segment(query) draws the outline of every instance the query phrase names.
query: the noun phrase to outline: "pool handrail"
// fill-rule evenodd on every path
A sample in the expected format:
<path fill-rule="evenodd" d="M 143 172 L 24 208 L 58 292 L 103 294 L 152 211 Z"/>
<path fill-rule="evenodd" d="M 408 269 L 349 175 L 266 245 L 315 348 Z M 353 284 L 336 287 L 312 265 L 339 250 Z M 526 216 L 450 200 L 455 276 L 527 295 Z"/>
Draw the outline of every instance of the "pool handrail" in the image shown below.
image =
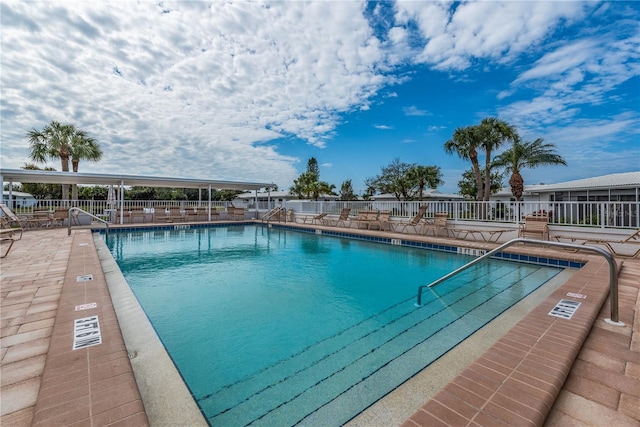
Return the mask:
<path fill-rule="evenodd" d="M 269 222 L 275 217 L 279 218 L 280 214 L 283 212 L 285 212 L 284 218 L 286 223 L 286 213 L 285 208 L 279 206 L 272 209 L 265 214 L 261 219 L 263 223 L 265 222 Z"/>
<path fill-rule="evenodd" d="M 610 319 L 605 319 L 605 322 L 617 326 L 624 326 L 625 324 L 619 321 L 618 288 L 617 266 L 613 256 L 607 251 L 598 247 L 586 245 L 580 245 L 571 243 L 546 241 L 523 238 L 515 238 L 499 246 L 442 277 L 427 285 L 418 286 L 417 302 L 414 304 L 418 307 L 422 307 L 422 292 L 424 288 L 430 288 L 437 285 L 489 257 L 516 243 L 521 243 L 564 248 L 574 249 L 580 251 L 589 251 L 604 256 L 609 264 L 610 276 Z"/>
<path fill-rule="evenodd" d="M 96 216 L 80 208 L 76 207 L 73 207 L 69 209 L 68 214 L 68 235 L 69 237 L 71 233 L 72 217 L 72 212 L 75 211 L 86 214 L 100 222 L 104 223 L 106 227 L 106 229 L 105 233 L 108 234 L 109 227 L 109 223 L 103 219 Z"/>

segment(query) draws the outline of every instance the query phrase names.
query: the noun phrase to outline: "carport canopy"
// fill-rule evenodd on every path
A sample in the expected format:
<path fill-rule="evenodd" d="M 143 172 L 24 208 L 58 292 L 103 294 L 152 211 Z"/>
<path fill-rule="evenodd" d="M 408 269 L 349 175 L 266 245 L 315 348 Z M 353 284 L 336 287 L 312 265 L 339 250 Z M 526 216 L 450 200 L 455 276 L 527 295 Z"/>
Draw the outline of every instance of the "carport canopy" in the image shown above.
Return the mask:
<path fill-rule="evenodd" d="M 209 190 L 208 204 L 211 208 L 211 190 L 225 190 L 256 191 L 256 201 L 258 189 L 274 187 L 274 183 L 229 181 L 207 179 L 160 177 L 127 175 L 111 174 L 99 174 L 19 169 L 0 169 L 0 177 L 3 183 L 9 182 L 10 199 L 12 183 L 67 184 L 106 185 L 113 185 L 122 188 L 126 186 L 141 186 L 154 187 L 204 189 Z M 120 199 L 118 203 L 120 207 L 120 223 L 123 223 L 122 212 L 124 204 L 123 191 L 120 191 Z"/>
<path fill-rule="evenodd" d="M 0 173 L 3 183 L 8 182 L 52 184 L 74 184 L 97 185 L 140 186 L 171 188 L 189 188 L 225 190 L 238 190 L 245 191 L 258 190 L 262 188 L 273 187 L 274 183 L 229 181 L 207 179 L 143 176 L 112 174 L 98 174 L 50 171 L 15 169 L 0 169 Z"/>

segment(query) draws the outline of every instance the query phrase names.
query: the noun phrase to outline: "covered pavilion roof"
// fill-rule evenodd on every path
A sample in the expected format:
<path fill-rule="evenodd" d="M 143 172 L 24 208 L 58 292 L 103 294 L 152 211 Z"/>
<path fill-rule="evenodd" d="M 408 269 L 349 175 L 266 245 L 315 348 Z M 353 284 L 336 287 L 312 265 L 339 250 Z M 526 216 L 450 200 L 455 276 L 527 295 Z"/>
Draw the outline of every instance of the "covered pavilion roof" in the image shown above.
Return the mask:
<path fill-rule="evenodd" d="M 244 191 L 257 190 L 268 187 L 273 186 L 273 183 L 261 182 L 251 182 L 229 181 L 207 179 L 140 176 L 116 174 L 101 174 L 35 170 L 15 169 L 0 169 L 0 176 L 3 182 L 36 183 L 49 184 L 69 184 L 135 186 L 162 187 L 167 188 L 189 188 L 208 189 L 210 185 L 212 189 L 239 190 Z"/>

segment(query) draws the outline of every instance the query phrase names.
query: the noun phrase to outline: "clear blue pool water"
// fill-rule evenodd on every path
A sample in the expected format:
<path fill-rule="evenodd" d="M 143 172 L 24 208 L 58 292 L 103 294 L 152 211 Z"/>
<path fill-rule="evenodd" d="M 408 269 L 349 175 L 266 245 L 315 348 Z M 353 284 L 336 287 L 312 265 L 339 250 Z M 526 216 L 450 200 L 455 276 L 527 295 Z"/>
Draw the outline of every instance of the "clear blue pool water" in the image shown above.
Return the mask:
<path fill-rule="evenodd" d="M 424 307 L 414 307 L 417 287 L 429 283 L 469 261 L 469 257 L 428 250 L 387 245 L 258 226 L 223 227 L 110 233 L 106 240 L 115 259 L 209 423 L 218 426 L 319 424 L 340 426 L 433 361 L 562 270 L 556 268 L 491 259 L 423 294 Z"/>

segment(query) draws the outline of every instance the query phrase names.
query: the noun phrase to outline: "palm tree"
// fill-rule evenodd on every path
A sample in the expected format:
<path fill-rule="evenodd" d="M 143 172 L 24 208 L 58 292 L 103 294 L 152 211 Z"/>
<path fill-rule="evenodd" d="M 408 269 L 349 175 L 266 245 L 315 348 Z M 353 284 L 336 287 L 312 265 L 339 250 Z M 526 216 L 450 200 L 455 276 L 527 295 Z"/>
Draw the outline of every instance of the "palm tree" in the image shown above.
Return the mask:
<path fill-rule="evenodd" d="M 414 183 L 414 187 L 417 191 L 417 196 L 418 200 L 422 200 L 424 195 L 424 190 L 428 187 L 435 190 L 439 185 L 443 184 L 441 172 L 439 166 L 428 166 L 414 165 L 408 172 L 408 177 L 411 182 Z"/>
<path fill-rule="evenodd" d="M 73 172 L 78 172 L 79 164 L 80 160 L 86 160 L 96 162 L 102 158 L 103 153 L 98 142 L 93 138 L 88 136 L 84 130 L 77 130 L 72 134 L 71 139 L 70 152 Z M 72 200 L 78 200 L 78 195 L 77 184 L 72 184 Z"/>
<path fill-rule="evenodd" d="M 29 140 L 30 158 L 35 161 L 43 163 L 50 159 L 60 158 L 63 172 L 69 172 L 69 164 L 71 160 L 73 168 L 73 172 L 78 172 L 79 163 L 81 159 L 92 161 L 96 161 L 100 160 L 102 156 L 102 152 L 97 141 L 87 135 L 85 131 L 78 129 L 73 124 L 62 124 L 56 121 L 53 121 L 41 130 L 34 129 L 28 132 L 27 136 Z M 69 200 L 69 192 L 68 185 L 62 184 L 62 200 Z M 77 200 L 77 185 L 73 184 L 73 200 Z"/>
<path fill-rule="evenodd" d="M 49 125 L 45 126 L 41 131 L 34 129 L 27 133 L 30 146 L 30 151 L 29 155 L 31 159 L 37 162 L 43 163 L 50 159 L 60 158 L 63 172 L 69 172 L 70 146 L 71 135 L 76 131 L 74 125 L 62 124 L 56 121 L 52 121 Z M 68 185 L 62 184 L 62 196 L 63 200 L 67 200 L 69 195 Z"/>
<path fill-rule="evenodd" d="M 335 195 L 334 190 L 336 186 L 320 180 L 320 175 L 317 160 L 312 156 L 308 161 L 307 166 L 307 170 L 300 175 L 298 179 L 294 180 L 294 184 L 289 190 L 292 194 L 296 194 L 301 199 L 312 199 L 317 201 L 320 196 L 324 194 L 331 195 Z"/>
<path fill-rule="evenodd" d="M 477 126 L 471 126 L 463 128 L 457 128 L 454 132 L 452 139 L 447 141 L 444 145 L 445 152 L 449 154 L 455 153 L 462 159 L 471 161 L 477 188 L 476 200 L 482 200 L 483 194 L 483 185 L 478 159 L 478 154 L 477 149 L 482 145 L 481 136 Z"/>
<path fill-rule="evenodd" d="M 506 141 L 512 141 L 518 136 L 515 128 L 504 121 L 494 117 L 482 119 L 479 125 L 456 129 L 451 140 L 447 141 L 444 146 L 445 151 L 450 154 L 457 153 L 460 158 L 471 161 L 477 189 L 476 200 L 481 201 L 488 201 L 490 197 L 491 191 L 490 185 L 483 185 L 491 182 L 491 157 L 492 151 L 498 148 Z M 483 173 L 481 172 L 478 157 L 478 150 L 483 150 L 485 153 L 485 164 Z"/>
<path fill-rule="evenodd" d="M 521 175 L 521 171 L 526 168 L 535 168 L 539 166 L 550 165 L 566 165 L 566 161 L 559 155 L 555 153 L 555 145 L 551 143 L 544 143 L 541 137 L 532 142 L 522 142 L 516 137 L 511 148 L 497 156 L 494 160 L 494 165 L 505 168 L 506 173 L 512 173 L 509 182 L 511 187 L 511 191 L 516 201 L 520 201 L 524 188 L 524 180 Z"/>
<path fill-rule="evenodd" d="M 323 195 L 336 195 L 335 190 L 336 186 L 328 183 L 324 181 L 317 181 L 313 183 L 309 186 L 310 193 L 310 198 L 316 201 Z"/>
<path fill-rule="evenodd" d="M 482 141 L 481 146 L 485 153 L 485 159 L 484 178 L 483 183 L 490 183 L 491 181 L 491 169 L 492 165 L 491 158 L 492 151 L 500 147 L 504 142 L 509 141 L 513 142 L 517 137 L 517 133 L 514 127 L 504 121 L 494 117 L 482 119 L 478 129 L 481 133 L 481 137 Z M 484 187 L 483 201 L 489 201 L 491 193 L 491 185 L 487 184 Z"/>

